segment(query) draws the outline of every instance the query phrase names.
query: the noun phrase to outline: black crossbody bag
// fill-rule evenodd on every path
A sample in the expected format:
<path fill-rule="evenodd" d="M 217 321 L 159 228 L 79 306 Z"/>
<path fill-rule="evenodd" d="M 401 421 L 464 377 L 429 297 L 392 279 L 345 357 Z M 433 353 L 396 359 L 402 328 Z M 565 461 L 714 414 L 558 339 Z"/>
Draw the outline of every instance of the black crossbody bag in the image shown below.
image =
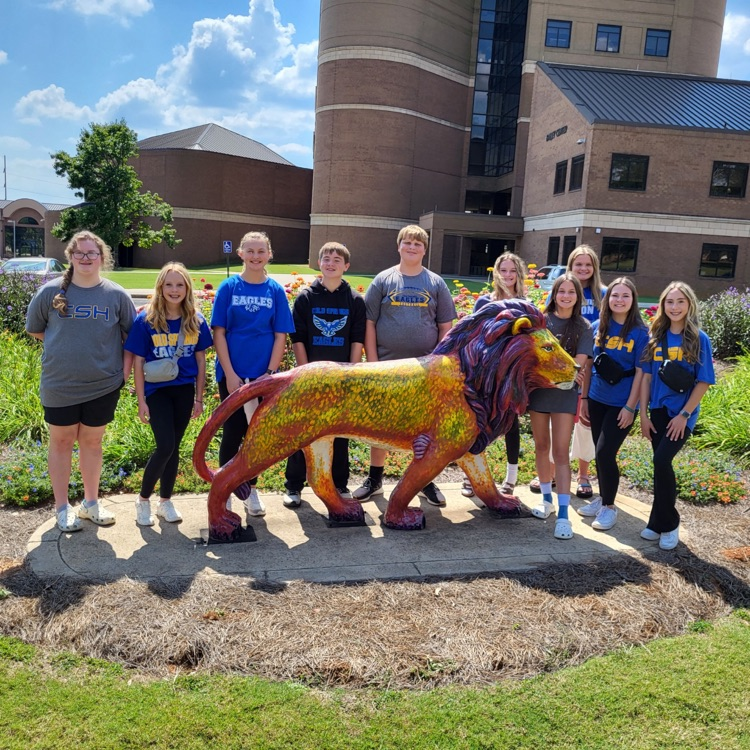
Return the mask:
<path fill-rule="evenodd" d="M 593 359 L 593 365 L 597 375 L 610 385 L 616 385 L 624 378 L 633 376 L 635 373 L 635 368 L 626 370 L 606 352 L 602 351 Z"/>
<path fill-rule="evenodd" d="M 692 390 L 696 382 L 695 374 L 681 365 L 677 360 L 669 360 L 668 354 L 666 331 L 661 343 L 663 361 L 658 370 L 658 374 L 663 383 L 676 393 L 685 394 Z"/>

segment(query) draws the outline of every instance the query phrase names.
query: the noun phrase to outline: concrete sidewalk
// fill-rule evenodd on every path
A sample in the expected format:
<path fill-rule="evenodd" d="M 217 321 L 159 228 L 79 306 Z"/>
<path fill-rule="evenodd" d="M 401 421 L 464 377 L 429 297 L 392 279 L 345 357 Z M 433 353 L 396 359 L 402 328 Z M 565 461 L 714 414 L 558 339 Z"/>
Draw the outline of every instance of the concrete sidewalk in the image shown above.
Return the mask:
<path fill-rule="evenodd" d="M 440 484 L 447 498 L 447 507 L 438 509 L 422 501 L 427 527 L 420 531 L 395 531 L 381 526 L 384 497 L 363 504 L 367 518 L 366 527 L 328 528 L 325 505 L 306 488 L 301 508 L 292 511 L 283 506 L 281 494 L 262 494 L 268 515 L 249 519 L 258 541 L 229 544 L 203 544 L 200 532 L 207 526 L 206 495 L 182 495 L 174 499 L 185 520 L 179 524 L 168 524 L 158 519 L 154 527 L 138 527 L 135 522 L 134 495 L 118 495 L 103 502 L 118 515 L 116 525 L 100 528 L 86 520 L 82 531 L 67 535 L 58 530 L 52 517 L 30 537 L 27 560 L 38 576 L 67 576 L 89 580 L 115 580 L 122 577 L 145 580 L 176 576 L 190 578 L 202 572 L 244 576 L 263 581 L 303 580 L 324 583 L 498 573 L 558 563 L 585 562 L 657 546 L 639 538 L 650 509 L 641 502 L 618 495 L 619 517 L 617 525 L 608 533 L 591 530 L 590 521 L 570 512 L 575 536 L 571 541 L 553 539 L 555 514 L 545 522 L 535 518 L 501 520 L 473 500 L 462 497 L 459 483 Z M 523 487 L 516 492 L 527 505 L 534 506 L 541 498 Z M 244 516 L 244 510 L 236 500 L 234 510 Z"/>

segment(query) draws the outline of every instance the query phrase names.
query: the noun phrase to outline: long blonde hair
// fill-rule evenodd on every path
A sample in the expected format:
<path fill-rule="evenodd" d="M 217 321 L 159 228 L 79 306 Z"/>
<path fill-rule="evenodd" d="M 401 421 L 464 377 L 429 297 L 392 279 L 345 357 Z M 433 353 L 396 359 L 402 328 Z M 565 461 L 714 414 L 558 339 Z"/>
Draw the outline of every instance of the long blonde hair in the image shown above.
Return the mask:
<path fill-rule="evenodd" d="M 146 322 L 159 332 L 169 332 L 167 316 L 167 305 L 163 291 L 168 272 L 176 272 L 182 277 L 186 285 L 186 295 L 181 304 L 181 325 L 185 335 L 194 335 L 199 332 L 200 322 L 196 311 L 192 281 L 186 267 L 180 262 L 169 262 L 162 267 L 157 278 L 153 295 L 146 308 Z"/>
<path fill-rule="evenodd" d="M 651 322 L 649 342 L 644 354 L 644 361 L 653 360 L 656 348 L 661 345 L 662 340 L 666 335 L 671 323 L 665 311 L 665 301 L 667 296 L 673 289 L 682 293 L 688 301 L 688 311 L 685 318 L 681 348 L 686 361 L 692 364 L 698 363 L 700 359 L 700 331 L 699 308 L 697 296 L 691 287 L 682 281 L 671 281 L 663 291 L 660 296 L 657 310 Z M 668 358 L 667 352 L 662 353 L 664 359 Z"/>
<path fill-rule="evenodd" d="M 567 271 L 572 272 L 574 260 L 582 255 L 586 255 L 591 258 L 593 271 L 592 275 L 586 284 L 591 291 L 594 306 L 600 311 L 602 310 L 602 292 L 603 285 L 601 279 L 599 261 L 595 251 L 589 244 L 583 244 L 576 247 L 571 253 L 568 259 L 567 266 Z"/>
<path fill-rule="evenodd" d="M 111 270 L 114 264 L 111 249 L 99 236 L 88 230 L 82 230 L 73 235 L 65 249 L 65 256 L 69 265 L 62 277 L 62 282 L 60 290 L 52 300 L 52 308 L 65 315 L 67 307 L 66 293 L 72 281 L 74 273 L 74 267 L 72 263 L 72 253 L 78 250 L 79 242 L 87 240 L 95 243 L 101 255 L 101 271 Z"/>
<path fill-rule="evenodd" d="M 510 252 L 505 252 L 497 258 L 493 267 L 493 291 L 491 295 L 491 299 L 496 300 L 501 300 L 511 298 L 525 299 L 526 295 L 526 290 L 525 279 L 527 274 L 527 270 L 524 262 L 517 254 Z M 510 261 L 514 264 L 517 276 L 515 285 L 513 289 L 508 288 L 503 281 L 500 272 L 500 265 L 506 261 Z"/>

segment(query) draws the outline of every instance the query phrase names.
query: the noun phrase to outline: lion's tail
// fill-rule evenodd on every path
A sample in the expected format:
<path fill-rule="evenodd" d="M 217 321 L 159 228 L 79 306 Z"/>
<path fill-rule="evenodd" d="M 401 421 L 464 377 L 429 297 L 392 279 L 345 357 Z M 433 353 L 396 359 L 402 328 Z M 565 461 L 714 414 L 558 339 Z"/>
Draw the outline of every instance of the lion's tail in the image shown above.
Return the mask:
<path fill-rule="evenodd" d="M 286 385 L 287 377 L 283 374 L 279 374 L 269 377 L 265 377 L 242 386 L 227 397 L 213 412 L 201 430 L 196 440 L 192 457 L 194 467 L 199 476 L 207 482 L 212 482 L 214 473 L 206 463 L 205 457 L 209 444 L 220 428 L 231 415 L 245 404 L 255 398 L 262 397 L 266 398 L 283 389 Z"/>

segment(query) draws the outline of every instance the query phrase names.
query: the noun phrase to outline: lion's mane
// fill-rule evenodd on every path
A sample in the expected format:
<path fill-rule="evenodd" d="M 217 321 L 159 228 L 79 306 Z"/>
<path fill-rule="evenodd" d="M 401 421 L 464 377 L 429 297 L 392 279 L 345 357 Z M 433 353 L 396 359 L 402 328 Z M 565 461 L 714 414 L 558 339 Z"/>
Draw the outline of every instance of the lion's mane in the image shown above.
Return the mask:
<path fill-rule="evenodd" d="M 522 300 L 506 300 L 489 303 L 478 311 L 460 320 L 439 344 L 433 354 L 458 357 L 465 380 L 465 396 L 476 417 L 480 433 L 469 451 L 474 454 L 480 453 L 495 439 L 509 430 L 516 415 L 526 412 L 530 391 L 549 384 L 535 374 L 535 341 L 529 334 L 546 327 L 544 316 L 533 304 Z M 525 316 L 532 325 L 512 334 L 513 323 Z"/>

